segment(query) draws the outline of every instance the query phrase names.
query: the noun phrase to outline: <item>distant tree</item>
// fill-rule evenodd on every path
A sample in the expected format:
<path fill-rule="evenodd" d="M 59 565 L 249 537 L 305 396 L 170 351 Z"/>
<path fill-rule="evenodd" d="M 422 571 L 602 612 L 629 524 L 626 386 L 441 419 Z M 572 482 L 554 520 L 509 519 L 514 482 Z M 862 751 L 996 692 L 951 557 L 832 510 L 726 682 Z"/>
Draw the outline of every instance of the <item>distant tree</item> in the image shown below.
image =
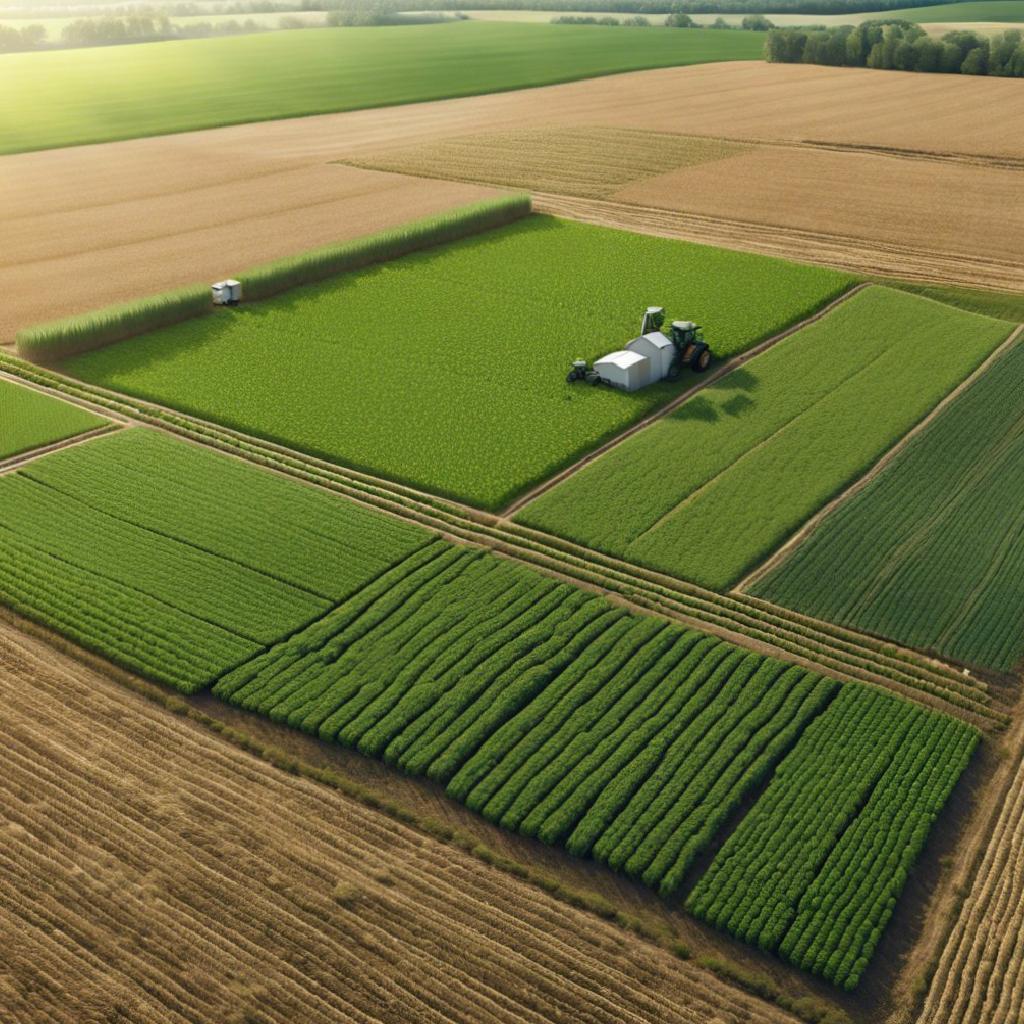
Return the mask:
<path fill-rule="evenodd" d="M 960 70 L 962 74 L 973 75 L 984 75 L 988 73 L 988 52 L 987 47 L 979 46 L 970 50 L 967 54 L 961 66 Z"/>
<path fill-rule="evenodd" d="M 692 17 L 686 13 L 678 12 L 674 12 L 667 16 L 664 23 L 665 27 L 678 28 L 690 28 L 695 27 L 695 23 Z"/>
<path fill-rule="evenodd" d="M 763 14 L 746 15 L 742 20 L 741 25 L 742 29 L 757 31 L 768 31 L 774 27 L 773 23 Z"/>
<path fill-rule="evenodd" d="M 623 26 L 644 27 L 650 27 L 651 23 L 647 17 L 641 16 L 633 16 L 623 19 L 621 23 Z"/>

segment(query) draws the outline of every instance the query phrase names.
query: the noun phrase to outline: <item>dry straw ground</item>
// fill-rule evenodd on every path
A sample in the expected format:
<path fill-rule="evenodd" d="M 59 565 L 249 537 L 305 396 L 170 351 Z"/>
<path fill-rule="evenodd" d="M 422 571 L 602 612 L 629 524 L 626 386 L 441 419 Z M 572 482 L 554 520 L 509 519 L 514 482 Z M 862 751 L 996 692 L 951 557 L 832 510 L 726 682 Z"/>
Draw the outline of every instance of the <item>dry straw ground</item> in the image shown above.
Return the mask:
<path fill-rule="evenodd" d="M 641 72 L 539 89 L 251 125 L 99 146 L 5 157 L 0 160 L 0 291 L 7 298 L 0 313 L 0 342 L 8 341 L 20 326 L 238 270 L 248 264 L 381 228 L 483 195 L 480 186 L 415 180 L 332 164 L 392 160 L 395 151 L 470 135 L 537 131 L 547 147 L 553 130 L 596 130 L 599 141 L 615 133 L 612 184 L 629 191 L 619 213 L 570 204 L 563 212 L 649 230 L 647 209 L 661 206 L 659 232 L 839 264 L 885 274 L 1008 288 L 1024 286 L 1021 204 L 1011 201 L 1024 174 L 1024 107 L 1014 80 L 747 62 Z M 728 149 L 719 140 L 773 143 L 703 163 L 682 154 L 683 171 L 666 171 L 665 153 L 678 146 L 719 156 Z M 654 140 L 629 133 L 706 137 L 703 142 Z"/>
<path fill-rule="evenodd" d="M 720 1022 L 724 1024 L 793 1024 L 794 1019 L 718 981 L 714 976 L 464 854 L 308 780 L 286 774 L 4 623 L 0 625 L 0 728 L 5 736 L 0 863 L 5 885 L 0 910 L 0 1014 L 21 1024 L 40 1022 L 151 1024 L 194 1022 L 446 1022 L 464 1024 Z"/>

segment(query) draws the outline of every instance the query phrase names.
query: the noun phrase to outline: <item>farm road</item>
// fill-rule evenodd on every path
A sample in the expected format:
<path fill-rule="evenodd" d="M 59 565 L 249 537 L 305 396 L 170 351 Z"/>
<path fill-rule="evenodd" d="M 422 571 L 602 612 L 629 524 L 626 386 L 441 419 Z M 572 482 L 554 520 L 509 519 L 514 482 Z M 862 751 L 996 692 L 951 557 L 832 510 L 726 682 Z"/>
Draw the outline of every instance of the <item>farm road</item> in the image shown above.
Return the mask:
<path fill-rule="evenodd" d="M 562 214 L 626 227 L 903 277 L 1000 287 L 1024 287 L 1024 213 L 1007 201 L 1024 171 L 1024 107 L 1014 80 L 743 62 L 647 71 L 516 92 L 248 125 L 0 158 L 0 293 L 0 344 L 24 326 L 198 281 L 218 279 L 265 260 L 381 229 L 491 194 L 484 186 L 378 172 L 339 164 L 453 136 L 526 128 L 588 125 L 768 143 L 747 154 L 633 183 L 610 209 L 560 197 Z M 923 157 L 937 185 L 922 194 L 917 179 Z M 765 176 L 763 166 L 781 159 L 794 173 Z M 838 195 L 839 227 L 826 213 Z M 894 220 L 893 211 L 903 204 L 913 213 Z"/>

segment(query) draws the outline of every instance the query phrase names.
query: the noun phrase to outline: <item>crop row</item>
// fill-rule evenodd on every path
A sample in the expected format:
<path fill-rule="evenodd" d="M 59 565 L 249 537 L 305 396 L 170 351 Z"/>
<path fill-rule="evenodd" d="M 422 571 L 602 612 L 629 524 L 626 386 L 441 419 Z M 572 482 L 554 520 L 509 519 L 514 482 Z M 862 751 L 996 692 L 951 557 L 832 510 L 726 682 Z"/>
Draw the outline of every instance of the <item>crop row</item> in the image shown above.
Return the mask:
<path fill-rule="evenodd" d="M 970 727 L 871 690 L 848 686 L 807 730 L 777 770 L 763 797 L 735 830 L 693 890 L 686 905 L 697 916 L 850 990 L 855 987 L 868 963 L 934 821 L 967 763 L 979 737 Z"/>
<path fill-rule="evenodd" d="M 818 675 L 653 618 L 633 616 L 604 599 L 489 554 L 437 541 L 417 552 L 314 624 L 220 679 L 212 692 L 226 700 L 442 782 L 450 794 L 495 823 L 596 858 L 670 895 L 742 797 L 763 780 L 805 727 L 831 700 L 839 684 Z"/>
<path fill-rule="evenodd" d="M 975 383 L 959 396 L 870 483 L 821 522 L 792 554 L 753 588 L 773 601 L 893 638 L 961 662 L 1009 672 L 1024 656 L 1020 623 L 1024 610 L 1024 503 L 1024 397 L 1018 384 L 1024 369 L 1024 345 L 1017 343 L 997 359 Z"/>
<path fill-rule="evenodd" d="M 0 586 L 9 604 L 119 663 L 188 691 L 199 690 L 231 667 L 325 614 L 335 603 L 429 540 L 427 533 L 213 453 L 144 429 L 129 429 L 46 456 L 0 478 L 4 542 L 12 554 L 0 563 Z"/>
<path fill-rule="evenodd" d="M 622 595 L 653 610 L 694 621 L 739 640 L 767 644 L 784 655 L 801 659 L 841 678 L 859 679 L 938 701 L 947 711 L 961 709 L 973 720 L 1005 725 L 1006 715 L 990 707 L 984 684 L 914 653 L 847 628 L 834 626 L 742 594 L 720 594 L 619 560 L 433 496 L 353 470 L 347 470 L 261 440 L 56 374 L 0 354 L 0 364 L 7 372 L 182 436 L 351 498 L 363 504 L 467 542 L 489 545 L 531 564 Z"/>

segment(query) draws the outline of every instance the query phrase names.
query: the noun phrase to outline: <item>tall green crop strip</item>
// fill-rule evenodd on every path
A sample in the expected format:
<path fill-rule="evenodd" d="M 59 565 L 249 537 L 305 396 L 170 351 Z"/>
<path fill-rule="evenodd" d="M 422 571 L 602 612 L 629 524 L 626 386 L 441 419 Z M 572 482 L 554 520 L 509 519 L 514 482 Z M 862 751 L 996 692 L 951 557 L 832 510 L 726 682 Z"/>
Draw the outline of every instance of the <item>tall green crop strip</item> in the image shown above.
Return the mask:
<path fill-rule="evenodd" d="M 583 469 L 518 513 L 518 520 L 627 559 L 720 590 L 737 582 L 843 487 L 854 480 L 1007 337 L 1012 325 L 890 289 L 872 286 L 847 299 L 819 321 L 804 328 L 687 401 L 681 407 Z"/>
<path fill-rule="evenodd" d="M 971 727 L 866 688 L 848 686 L 820 717 L 813 722 L 777 770 L 766 792 L 726 842 L 690 895 L 687 907 L 703 918 L 845 988 L 855 987 L 868 963 L 933 822 L 970 758 L 979 736 Z"/>
<path fill-rule="evenodd" d="M 688 880 L 696 861 L 746 799 L 768 785 L 694 891 L 694 911 L 844 986 L 855 985 L 870 958 L 909 870 L 978 737 L 972 729 L 884 694 L 834 681 L 658 619 L 636 616 L 600 598 L 484 552 L 453 547 L 439 540 L 422 547 L 306 628 L 222 677 L 213 692 L 227 701 L 437 780 L 454 797 L 495 823 L 607 864 L 671 897 Z M 776 891 L 764 879 L 784 877 Z"/>

